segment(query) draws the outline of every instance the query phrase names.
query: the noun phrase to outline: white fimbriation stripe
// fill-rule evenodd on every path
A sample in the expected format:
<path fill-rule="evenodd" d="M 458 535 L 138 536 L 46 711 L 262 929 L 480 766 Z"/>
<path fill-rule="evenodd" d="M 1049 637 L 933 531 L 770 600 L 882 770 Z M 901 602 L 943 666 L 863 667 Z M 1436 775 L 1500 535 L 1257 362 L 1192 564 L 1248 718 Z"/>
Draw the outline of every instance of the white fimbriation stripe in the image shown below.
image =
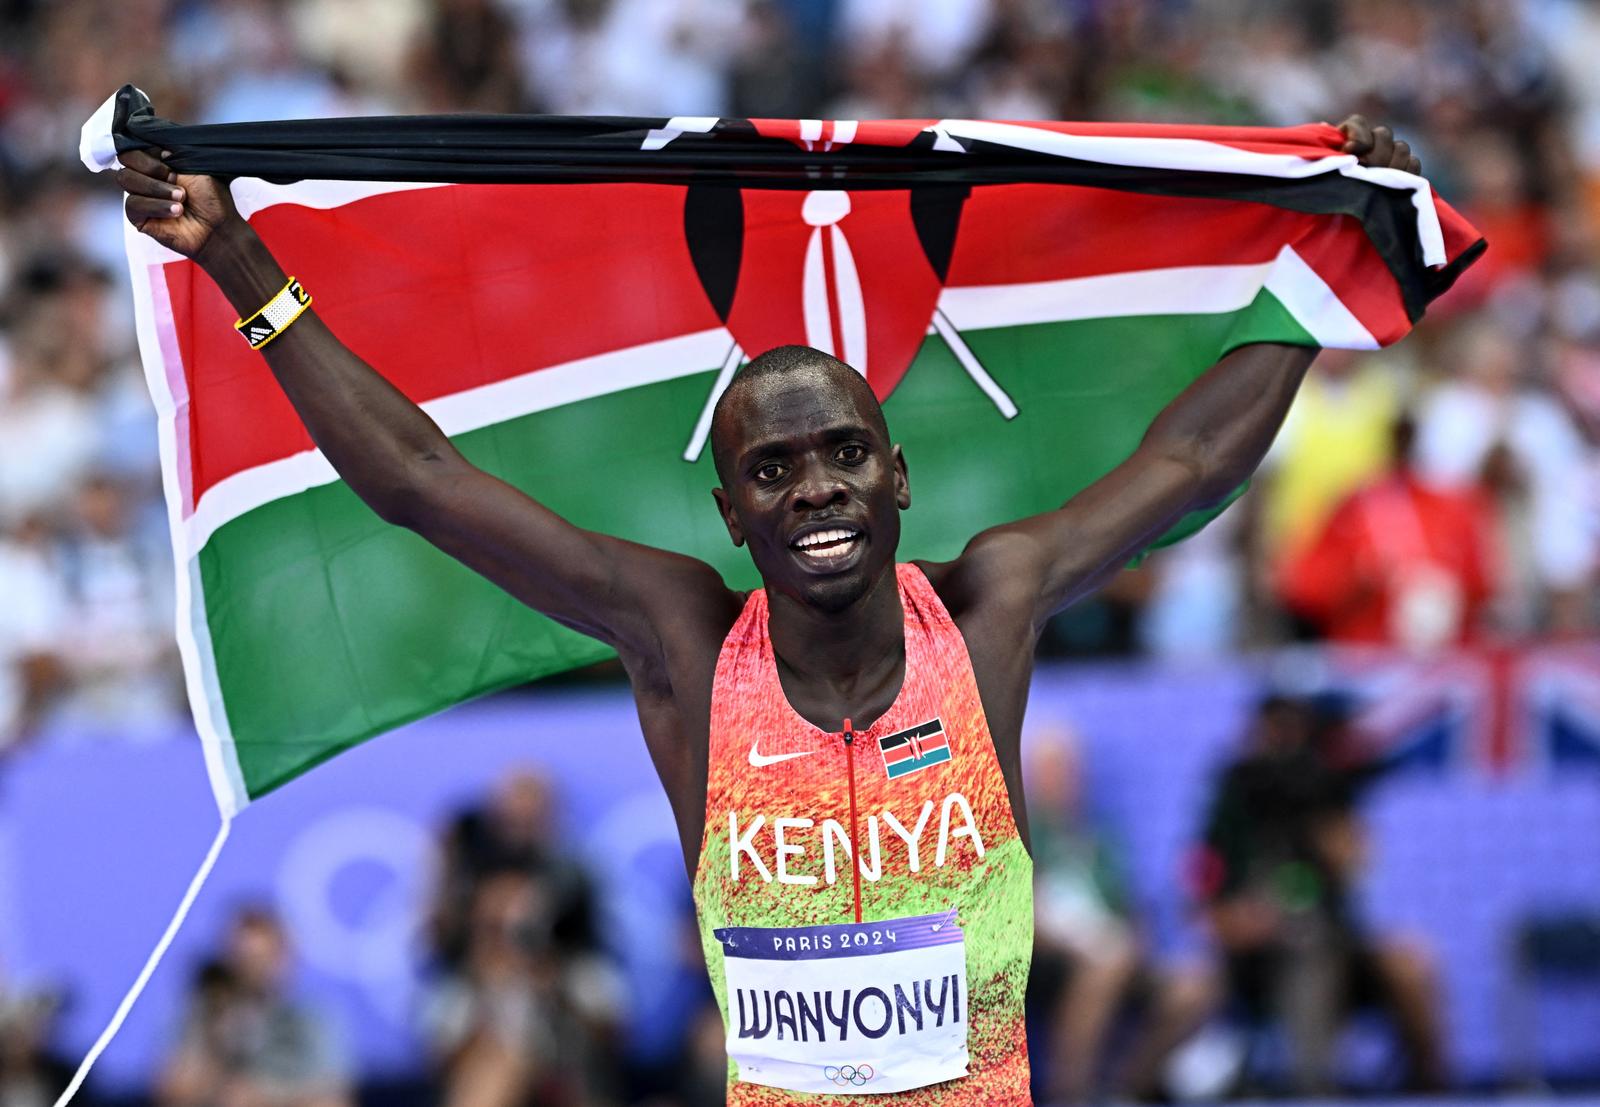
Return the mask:
<path fill-rule="evenodd" d="M 1377 349 L 1377 341 L 1294 249 L 1284 246 L 1273 262 L 1250 265 L 1177 267 L 1033 283 L 945 288 L 938 306 L 961 331 L 1088 319 L 1173 314 L 1203 314 L 1232 312 L 1248 306 L 1265 286 L 1322 346 Z"/>
<path fill-rule="evenodd" d="M 957 153 L 967 153 L 966 148 L 952 136 L 942 124 L 934 124 L 926 129 L 936 137 L 932 148 L 937 151 Z"/>
<path fill-rule="evenodd" d="M 370 182 L 315 180 L 281 184 L 270 183 L 256 178 L 242 177 L 232 181 L 230 190 L 241 215 L 248 219 L 258 212 L 280 204 L 291 204 L 316 209 L 332 209 L 361 199 L 393 193 L 453 186 L 431 182 Z"/>
<path fill-rule="evenodd" d="M 833 134 L 831 142 L 836 145 L 848 144 L 853 142 L 858 130 L 858 120 L 836 120 L 834 124 Z"/>
<path fill-rule="evenodd" d="M 615 392 L 708 371 L 722 364 L 733 339 L 727 330 L 719 327 L 545 368 L 433 400 L 421 405 L 447 435 L 453 436 L 510 419 Z M 338 475 L 320 450 L 308 450 L 231 475 L 205 491 L 183 528 L 181 546 L 191 558 L 221 525 L 268 502 L 336 481 Z"/>
<path fill-rule="evenodd" d="M 172 390 L 158 332 L 157 311 L 164 318 L 171 318 L 160 266 L 177 256 L 125 224 L 125 237 L 130 262 L 138 341 L 146 379 L 158 416 L 158 443 L 169 527 L 174 553 L 176 608 L 176 635 L 184 670 L 187 694 L 201 741 L 208 779 L 223 820 L 229 820 L 249 803 L 218 682 L 193 549 L 186 544 L 183 497 L 175 419 L 178 401 Z M 158 308 L 154 296 L 162 297 Z"/>
<path fill-rule="evenodd" d="M 984 141 L 1041 153 L 1115 165 L 1300 179 L 1333 172 L 1382 187 L 1410 192 L 1417 215 L 1417 229 L 1426 265 L 1439 267 L 1448 261 L 1441 228 L 1430 188 L 1425 178 L 1396 169 L 1363 167 L 1354 155 L 1333 153 L 1317 158 L 1261 153 L 1202 139 L 1072 135 L 1027 125 L 945 118 L 927 129 L 933 133 Z"/>
<path fill-rule="evenodd" d="M 664 128 L 650 129 L 642 143 L 641 149 L 647 151 L 659 150 L 686 132 L 699 133 L 709 133 L 718 121 L 718 117 L 671 117 Z"/>
<path fill-rule="evenodd" d="M 1264 284 L 1322 347 L 1376 350 L 1381 344 L 1337 296 L 1329 285 L 1292 248 L 1285 246 L 1281 251 Z"/>
<path fill-rule="evenodd" d="M 1174 267 L 1050 281 L 985 286 L 947 287 L 940 296 L 939 307 L 962 331 L 1099 318 L 1175 314 L 1204 314 L 1234 311 L 1250 304 L 1261 288 L 1272 263 L 1249 265 Z"/>

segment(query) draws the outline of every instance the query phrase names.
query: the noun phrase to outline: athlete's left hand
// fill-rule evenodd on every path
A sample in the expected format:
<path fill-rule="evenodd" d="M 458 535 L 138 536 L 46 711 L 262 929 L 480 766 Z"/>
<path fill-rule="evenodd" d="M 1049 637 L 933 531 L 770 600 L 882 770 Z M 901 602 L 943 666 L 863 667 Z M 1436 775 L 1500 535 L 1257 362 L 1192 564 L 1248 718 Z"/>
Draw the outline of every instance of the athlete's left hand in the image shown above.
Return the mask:
<path fill-rule="evenodd" d="M 1408 143 L 1396 139 L 1391 129 L 1384 125 L 1372 126 L 1363 115 L 1355 114 L 1338 125 L 1346 140 L 1342 148 L 1343 152 L 1357 155 L 1360 164 L 1370 167 L 1393 168 L 1416 174 L 1421 172 L 1421 161 L 1412 154 Z"/>

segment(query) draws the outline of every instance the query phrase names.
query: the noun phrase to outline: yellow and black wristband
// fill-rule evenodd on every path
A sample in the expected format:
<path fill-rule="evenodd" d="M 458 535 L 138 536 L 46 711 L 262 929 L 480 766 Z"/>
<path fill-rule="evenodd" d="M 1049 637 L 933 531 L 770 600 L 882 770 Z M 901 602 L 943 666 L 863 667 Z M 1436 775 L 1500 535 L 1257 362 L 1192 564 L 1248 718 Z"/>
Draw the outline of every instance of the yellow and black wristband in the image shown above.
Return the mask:
<path fill-rule="evenodd" d="M 239 319 L 234 325 L 253 349 L 260 349 L 288 328 L 312 304 L 312 297 L 295 278 L 291 277 L 283 288 L 259 310 L 247 319 Z"/>

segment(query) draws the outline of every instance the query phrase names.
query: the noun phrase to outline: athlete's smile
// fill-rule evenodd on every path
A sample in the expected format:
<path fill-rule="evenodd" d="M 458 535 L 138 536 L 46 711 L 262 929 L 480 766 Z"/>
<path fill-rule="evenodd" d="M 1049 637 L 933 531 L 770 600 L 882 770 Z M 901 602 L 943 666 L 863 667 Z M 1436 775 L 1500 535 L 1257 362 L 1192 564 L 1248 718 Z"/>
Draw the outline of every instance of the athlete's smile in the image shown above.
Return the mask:
<path fill-rule="evenodd" d="M 846 571 L 859 563 L 869 544 L 865 528 L 858 525 L 837 520 L 805 524 L 789 541 L 789 547 L 796 554 L 796 559 L 808 572 L 828 574 Z"/>

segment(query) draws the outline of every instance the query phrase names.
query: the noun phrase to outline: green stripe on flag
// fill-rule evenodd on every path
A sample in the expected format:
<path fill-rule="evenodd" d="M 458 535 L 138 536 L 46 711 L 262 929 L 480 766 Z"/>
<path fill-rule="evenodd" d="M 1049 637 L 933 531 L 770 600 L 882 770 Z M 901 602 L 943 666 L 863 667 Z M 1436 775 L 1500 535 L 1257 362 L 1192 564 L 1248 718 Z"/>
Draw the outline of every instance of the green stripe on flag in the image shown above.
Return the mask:
<path fill-rule="evenodd" d="M 948 748 L 942 748 L 928 754 L 921 758 L 914 758 L 901 761 L 887 767 L 887 776 L 891 779 L 895 779 L 920 769 L 930 767 L 951 760 L 952 754 Z"/>
<path fill-rule="evenodd" d="M 382 523 L 340 481 L 269 503 L 221 526 L 198 555 L 218 678 L 246 789 L 254 799 L 364 739 L 465 698 L 605 658 L 606 648 L 531 611 L 409 532 Z M 1008 424 L 934 336 L 885 406 L 893 437 L 905 446 L 914 500 L 903 521 L 902 558 L 949 559 L 980 529 L 1053 507 L 1131 452 L 1154 414 L 1226 348 L 1251 341 L 1310 342 L 1309 335 L 1265 292 L 1251 308 L 1232 314 L 1103 319 L 966 332 L 971 348 L 1018 404 L 1020 415 Z M 550 508 L 583 526 L 704 557 L 738 589 L 758 585 L 747 554 L 729 544 L 709 494 L 717 482 L 708 450 L 693 466 L 679 459 L 716 374 L 708 371 L 507 420 L 454 439 L 472 461 L 538 496 Z M 1199 528 L 1203 516 L 1175 527 L 1174 536 Z"/>

